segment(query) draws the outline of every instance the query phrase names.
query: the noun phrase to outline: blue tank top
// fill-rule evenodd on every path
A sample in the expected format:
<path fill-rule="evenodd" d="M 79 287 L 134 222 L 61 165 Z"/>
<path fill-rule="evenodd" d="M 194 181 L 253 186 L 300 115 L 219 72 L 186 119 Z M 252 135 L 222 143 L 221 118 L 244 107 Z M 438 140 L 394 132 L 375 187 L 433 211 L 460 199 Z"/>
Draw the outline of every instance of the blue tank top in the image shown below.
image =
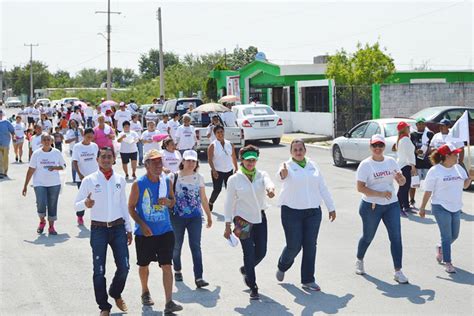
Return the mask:
<path fill-rule="evenodd" d="M 138 215 L 148 226 L 152 231 L 153 235 L 161 235 L 173 230 L 170 219 L 168 207 L 158 204 L 160 182 L 155 183 L 149 180 L 145 174 L 137 180 L 139 191 L 139 197 L 136 209 Z M 135 227 L 135 235 L 144 235 L 139 226 L 136 222 Z M 170 182 L 168 178 L 166 178 L 167 186 L 167 190 L 166 197 L 169 197 L 169 192 Z"/>

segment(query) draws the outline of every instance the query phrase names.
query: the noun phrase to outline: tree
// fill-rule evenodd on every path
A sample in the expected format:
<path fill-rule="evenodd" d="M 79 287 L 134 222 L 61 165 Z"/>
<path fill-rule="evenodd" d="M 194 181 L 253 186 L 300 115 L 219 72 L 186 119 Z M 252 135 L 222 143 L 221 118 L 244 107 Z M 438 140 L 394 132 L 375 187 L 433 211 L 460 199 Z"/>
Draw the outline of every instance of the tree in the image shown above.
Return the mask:
<path fill-rule="evenodd" d="M 16 95 L 24 94 L 29 95 L 30 93 L 30 63 L 22 67 L 18 66 L 14 66 L 12 70 L 5 72 L 5 78 L 6 86 L 11 87 Z M 33 61 L 33 77 L 34 89 L 39 89 L 48 87 L 49 82 L 51 75 L 47 68 L 47 65 L 39 61 Z"/>
<path fill-rule="evenodd" d="M 147 53 L 141 55 L 139 61 L 139 69 L 141 74 L 144 78 L 149 79 L 155 78 L 160 75 L 159 64 L 159 50 L 152 49 Z M 170 66 L 177 64 L 179 64 L 179 56 L 172 52 L 164 52 L 164 59 L 163 61 L 165 69 Z"/>
<path fill-rule="evenodd" d="M 49 87 L 54 88 L 65 88 L 74 86 L 73 81 L 75 81 L 71 77 L 68 71 L 59 70 L 52 74 L 49 81 Z"/>
<path fill-rule="evenodd" d="M 227 55 L 227 60 L 226 64 L 229 68 L 233 70 L 237 70 L 254 61 L 255 57 L 258 52 L 258 48 L 254 46 L 250 46 L 246 49 L 242 49 L 237 46 L 234 50 L 233 53 L 228 56 Z"/>
<path fill-rule="evenodd" d="M 357 51 L 353 54 L 349 54 L 343 48 L 334 55 L 329 56 L 328 64 L 326 72 L 326 76 L 331 79 L 334 79 L 337 84 L 350 85 L 370 85 L 376 83 L 383 83 L 383 81 L 395 72 L 395 66 L 392 58 L 386 53 L 386 49 L 381 50 L 379 43 L 377 42 L 371 46 L 367 43 L 363 46 L 359 42 L 357 45 Z"/>
<path fill-rule="evenodd" d="M 107 78 L 107 71 L 105 70 L 98 70 L 94 68 L 84 68 L 77 73 L 74 81 L 76 86 L 79 87 L 94 87 L 98 88 L 104 82 L 106 82 Z"/>
<path fill-rule="evenodd" d="M 115 87 L 127 87 L 133 84 L 138 78 L 134 71 L 131 69 L 113 68 L 111 72 L 112 76 L 112 86 Z"/>

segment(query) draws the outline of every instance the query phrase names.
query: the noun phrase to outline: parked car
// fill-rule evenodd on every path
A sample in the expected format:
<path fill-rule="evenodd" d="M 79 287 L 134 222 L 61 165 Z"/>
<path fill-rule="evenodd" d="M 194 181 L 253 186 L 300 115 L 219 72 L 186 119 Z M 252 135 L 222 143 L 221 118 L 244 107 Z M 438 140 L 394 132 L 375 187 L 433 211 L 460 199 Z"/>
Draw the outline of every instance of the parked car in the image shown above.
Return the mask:
<path fill-rule="evenodd" d="M 35 105 L 40 104 L 41 104 L 46 107 L 50 107 L 51 103 L 51 100 L 47 98 L 40 98 L 42 99 L 37 99 L 35 103 Z"/>
<path fill-rule="evenodd" d="M 332 153 L 334 165 L 341 167 L 345 165 L 348 161 L 355 162 L 359 162 L 370 156 L 369 142 L 372 135 L 377 134 L 382 134 L 386 139 L 385 155 L 396 158 L 396 152 L 392 152 L 392 147 L 396 142 L 398 137 L 397 124 L 401 121 L 405 121 L 415 130 L 415 119 L 395 118 L 387 118 L 383 119 L 368 120 L 358 124 L 342 136 L 339 137 L 334 140 L 332 146 Z"/>
<path fill-rule="evenodd" d="M 468 110 L 469 118 L 469 123 L 470 145 L 474 145 L 474 108 L 467 107 L 447 106 L 442 106 L 438 107 L 431 107 L 421 110 L 410 117 L 414 119 L 421 118 L 425 118 L 426 122 L 428 128 L 435 133 L 439 133 L 439 122 L 443 119 L 448 119 L 453 124 L 459 119 L 466 110 Z"/>
<path fill-rule="evenodd" d="M 240 127 L 236 126 L 237 127 L 225 127 L 224 134 L 225 139 L 229 141 L 229 142 L 233 144 L 238 158 L 239 149 L 243 147 L 245 143 L 243 131 Z M 197 141 L 197 144 L 195 150 L 198 152 L 206 152 L 208 147 L 210 144 L 210 138 L 207 138 L 207 128 L 208 124 L 206 123 L 204 124 L 197 122 L 194 123 Z M 212 116 L 217 115 L 216 113 L 208 113 Z M 222 125 L 224 125 L 221 118 L 220 120 Z"/>
<path fill-rule="evenodd" d="M 181 116 L 186 113 L 189 108 L 190 104 L 191 105 L 195 108 L 204 103 L 203 102 L 202 100 L 198 98 L 177 98 L 179 99 L 175 99 L 167 100 L 164 104 L 161 112 L 164 114 L 168 114 L 169 115 L 173 113 L 178 112 Z"/>
<path fill-rule="evenodd" d="M 238 126 L 242 128 L 244 135 L 244 141 L 255 140 L 271 140 L 276 145 L 280 143 L 284 130 L 283 125 L 283 121 L 273 110 L 270 106 L 263 104 L 251 104 L 233 105 L 232 110 L 236 117 Z"/>
<path fill-rule="evenodd" d="M 8 97 L 5 102 L 5 106 L 6 108 L 13 107 L 21 107 L 22 103 L 20 99 L 17 97 Z"/>
<path fill-rule="evenodd" d="M 70 103 L 71 102 L 80 101 L 79 98 L 75 97 L 65 97 L 67 98 L 63 98 L 60 100 L 60 104 L 62 105 L 66 105 L 67 107 Z"/>

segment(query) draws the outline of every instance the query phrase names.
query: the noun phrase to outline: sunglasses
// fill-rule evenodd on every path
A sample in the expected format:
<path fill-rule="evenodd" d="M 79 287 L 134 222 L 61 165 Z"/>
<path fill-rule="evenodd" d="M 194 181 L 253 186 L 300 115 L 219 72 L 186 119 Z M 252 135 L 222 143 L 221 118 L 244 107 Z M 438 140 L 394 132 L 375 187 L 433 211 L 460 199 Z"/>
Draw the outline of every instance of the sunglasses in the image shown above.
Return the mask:
<path fill-rule="evenodd" d="M 381 148 L 385 147 L 385 144 L 381 143 L 375 143 L 370 145 L 374 148 Z"/>

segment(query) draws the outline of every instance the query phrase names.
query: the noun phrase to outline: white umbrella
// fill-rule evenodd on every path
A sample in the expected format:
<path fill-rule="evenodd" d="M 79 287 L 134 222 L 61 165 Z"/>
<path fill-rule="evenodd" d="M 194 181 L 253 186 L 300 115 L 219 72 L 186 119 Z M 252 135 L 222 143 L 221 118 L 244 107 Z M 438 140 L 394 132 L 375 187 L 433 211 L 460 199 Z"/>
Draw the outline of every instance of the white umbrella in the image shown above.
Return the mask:
<path fill-rule="evenodd" d="M 229 109 L 221 104 L 215 103 L 205 103 L 207 104 L 203 104 L 193 110 L 192 112 L 225 112 L 230 111 Z"/>
<path fill-rule="evenodd" d="M 237 96 L 233 95 L 228 95 L 223 97 L 217 101 L 222 103 L 226 102 L 236 102 L 238 100 Z"/>

